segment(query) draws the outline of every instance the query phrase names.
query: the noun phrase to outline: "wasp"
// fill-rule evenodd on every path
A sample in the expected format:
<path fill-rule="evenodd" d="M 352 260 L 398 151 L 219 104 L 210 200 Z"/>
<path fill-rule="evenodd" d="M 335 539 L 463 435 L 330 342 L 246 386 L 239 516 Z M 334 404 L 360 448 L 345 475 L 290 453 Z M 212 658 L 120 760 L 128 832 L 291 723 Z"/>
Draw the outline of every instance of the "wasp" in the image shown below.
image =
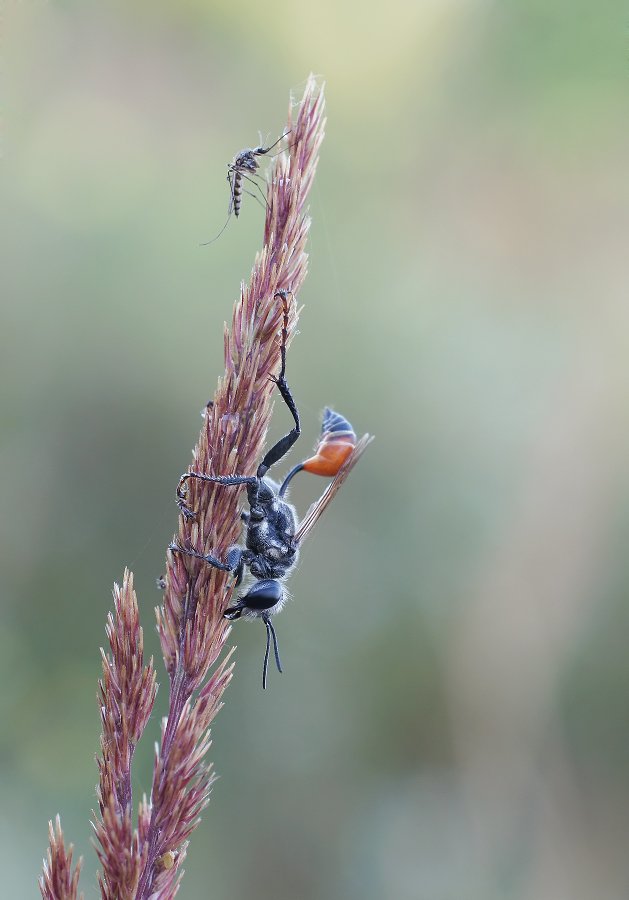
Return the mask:
<path fill-rule="evenodd" d="M 266 207 L 266 200 L 257 181 L 255 181 L 259 167 L 258 157 L 266 155 L 280 143 L 291 131 L 287 131 L 274 143 L 268 147 L 259 146 L 255 148 L 248 148 L 241 150 L 227 166 L 227 178 L 230 188 L 230 199 L 227 218 L 225 224 L 219 233 L 211 241 L 203 243 L 202 246 L 206 246 L 216 241 L 222 234 L 226 228 L 232 215 L 238 218 L 242 202 L 243 180 L 251 183 L 259 192 Z M 249 191 L 244 191 L 257 199 L 257 196 Z"/>
<path fill-rule="evenodd" d="M 256 475 L 209 475 L 191 471 L 182 475 L 176 491 L 178 506 L 185 517 L 191 519 L 196 515 L 187 504 L 187 482 L 191 479 L 227 486 L 246 486 L 248 507 L 241 515 L 246 528 L 245 547 L 237 545 L 228 549 L 225 561 L 174 542 L 168 547 L 171 551 L 190 555 L 234 576 L 235 586 L 239 588 L 247 568 L 256 581 L 224 613 L 225 618 L 233 620 L 243 617 L 261 619 L 266 628 L 266 647 L 263 665 L 263 690 L 266 686 L 271 641 L 278 672 L 282 672 L 277 636 L 271 618 L 283 609 L 287 599 L 284 580 L 297 564 L 301 544 L 317 522 L 364 451 L 371 438 L 366 434 L 358 441 L 351 425 L 346 418 L 329 408 L 324 411 L 321 435 L 314 455 L 292 468 L 280 484 L 266 476 L 269 469 L 281 461 L 300 437 L 301 429 L 299 413 L 286 380 L 286 347 L 289 311 L 287 291 L 279 291 L 273 297 L 283 302 L 283 323 L 280 348 L 281 364 L 279 375 L 272 378 L 293 418 L 294 427 L 270 448 L 258 466 Z M 310 508 L 300 523 L 294 508 L 286 499 L 287 489 L 294 476 L 301 471 L 334 478 L 320 497 Z"/>

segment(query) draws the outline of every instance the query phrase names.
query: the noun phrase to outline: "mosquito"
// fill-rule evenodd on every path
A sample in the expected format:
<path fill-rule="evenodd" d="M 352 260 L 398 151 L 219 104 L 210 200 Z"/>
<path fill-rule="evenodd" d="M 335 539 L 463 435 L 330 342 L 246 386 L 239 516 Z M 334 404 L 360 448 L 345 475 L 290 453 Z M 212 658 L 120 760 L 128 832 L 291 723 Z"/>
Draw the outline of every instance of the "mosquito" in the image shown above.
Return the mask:
<path fill-rule="evenodd" d="M 287 599 L 284 580 L 297 564 L 301 544 L 313 528 L 362 454 L 372 438 L 366 434 L 359 441 L 347 418 L 329 408 L 324 411 L 321 435 L 314 455 L 292 468 L 280 484 L 266 476 L 269 469 L 282 460 L 299 438 L 301 431 L 299 412 L 286 380 L 286 349 L 289 312 L 288 291 L 278 291 L 273 297 L 283 302 L 283 325 L 281 335 L 281 366 L 279 375 L 272 378 L 293 418 L 294 427 L 270 448 L 259 464 L 255 475 L 208 475 L 196 472 L 182 474 L 176 492 L 178 505 L 185 518 L 192 519 L 196 514 L 187 504 L 188 479 L 228 486 L 246 485 L 248 508 L 241 514 L 246 530 L 244 547 L 237 545 L 228 549 L 225 561 L 174 542 L 168 547 L 171 551 L 192 556 L 234 576 L 236 587 L 240 586 L 247 568 L 255 581 L 224 613 L 225 618 L 232 620 L 242 618 L 260 618 L 266 627 L 266 648 L 264 656 L 262 686 L 266 690 L 270 646 L 272 641 L 276 667 L 281 674 L 282 670 L 276 633 L 271 618 L 283 609 Z M 300 523 L 294 508 L 286 499 L 287 488 L 294 476 L 301 471 L 334 478 L 320 497 L 310 508 Z"/>
<path fill-rule="evenodd" d="M 226 222 L 218 234 L 210 242 L 205 242 L 200 246 L 207 246 L 215 242 L 225 230 L 232 215 L 238 218 L 241 206 L 243 190 L 258 201 L 258 196 L 243 188 L 243 180 L 247 181 L 256 188 L 262 198 L 263 204 L 266 208 L 266 199 L 256 179 L 259 166 L 258 158 L 267 154 L 279 144 L 291 131 L 287 131 L 274 143 L 268 147 L 259 146 L 255 148 L 247 148 L 240 151 L 228 165 L 227 170 L 227 178 L 230 188 L 230 200 Z"/>

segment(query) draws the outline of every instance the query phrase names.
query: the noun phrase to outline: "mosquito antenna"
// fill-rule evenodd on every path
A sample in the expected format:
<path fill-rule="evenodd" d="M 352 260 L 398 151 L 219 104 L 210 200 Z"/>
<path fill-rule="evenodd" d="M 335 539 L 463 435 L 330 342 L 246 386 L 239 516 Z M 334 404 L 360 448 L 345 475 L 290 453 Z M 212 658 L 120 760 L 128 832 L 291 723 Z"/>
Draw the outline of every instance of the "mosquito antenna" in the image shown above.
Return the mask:
<path fill-rule="evenodd" d="M 294 144 L 289 144 L 284 148 L 269 156 L 269 159 L 273 159 L 280 155 L 282 153 L 294 146 L 296 145 Z"/>
<path fill-rule="evenodd" d="M 273 159 L 280 155 L 280 154 L 289 150 L 297 144 L 297 140 L 292 144 L 288 144 L 283 148 L 275 153 L 270 155 L 268 159 Z M 285 133 L 289 134 L 290 132 Z M 271 145 L 274 146 L 276 145 Z"/>
<path fill-rule="evenodd" d="M 283 134 L 271 145 L 268 148 L 264 149 L 260 147 L 256 148 L 256 151 L 253 151 L 261 155 L 265 155 L 278 144 L 289 134 L 290 134 L 291 130 L 290 129 Z"/>

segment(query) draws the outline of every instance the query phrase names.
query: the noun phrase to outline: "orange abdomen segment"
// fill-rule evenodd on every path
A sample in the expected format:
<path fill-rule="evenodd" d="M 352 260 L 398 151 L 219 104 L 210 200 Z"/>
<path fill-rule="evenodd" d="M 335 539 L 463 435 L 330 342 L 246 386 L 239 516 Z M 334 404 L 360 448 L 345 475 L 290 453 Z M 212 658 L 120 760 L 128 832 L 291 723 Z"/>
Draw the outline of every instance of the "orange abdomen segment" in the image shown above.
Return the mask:
<path fill-rule="evenodd" d="M 335 476 L 355 447 L 356 440 L 354 435 L 347 434 L 336 436 L 328 434 L 318 446 L 316 455 L 307 460 L 303 464 L 303 470 L 323 476 Z"/>

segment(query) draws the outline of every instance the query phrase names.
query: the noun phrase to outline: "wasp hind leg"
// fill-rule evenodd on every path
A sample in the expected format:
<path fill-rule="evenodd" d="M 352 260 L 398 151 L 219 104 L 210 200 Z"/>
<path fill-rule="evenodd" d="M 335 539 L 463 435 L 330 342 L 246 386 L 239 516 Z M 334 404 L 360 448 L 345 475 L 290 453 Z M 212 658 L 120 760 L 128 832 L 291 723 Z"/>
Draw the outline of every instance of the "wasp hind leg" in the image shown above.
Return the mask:
<path fill-rule="evenodd" d="M 278 376 L 271 376 L 271 380 L 275 383 L 295 422 L 295 427 L 275 444 L 269 450 L 258 467 L 257 474 L 258 478 L 262 478 L 271 466 L 275 464 L 285 456 L 300 436 L 301 432 L 299 413 L 295 402 L 285 377 L 286 365 L 286 346 L 288 335 L 288 297 L 289 291 L 278 291 L 274 297 L 281 297 L 283 302 L 283 323 L 280 352 L 281 356 L 281 368 Z"/>

